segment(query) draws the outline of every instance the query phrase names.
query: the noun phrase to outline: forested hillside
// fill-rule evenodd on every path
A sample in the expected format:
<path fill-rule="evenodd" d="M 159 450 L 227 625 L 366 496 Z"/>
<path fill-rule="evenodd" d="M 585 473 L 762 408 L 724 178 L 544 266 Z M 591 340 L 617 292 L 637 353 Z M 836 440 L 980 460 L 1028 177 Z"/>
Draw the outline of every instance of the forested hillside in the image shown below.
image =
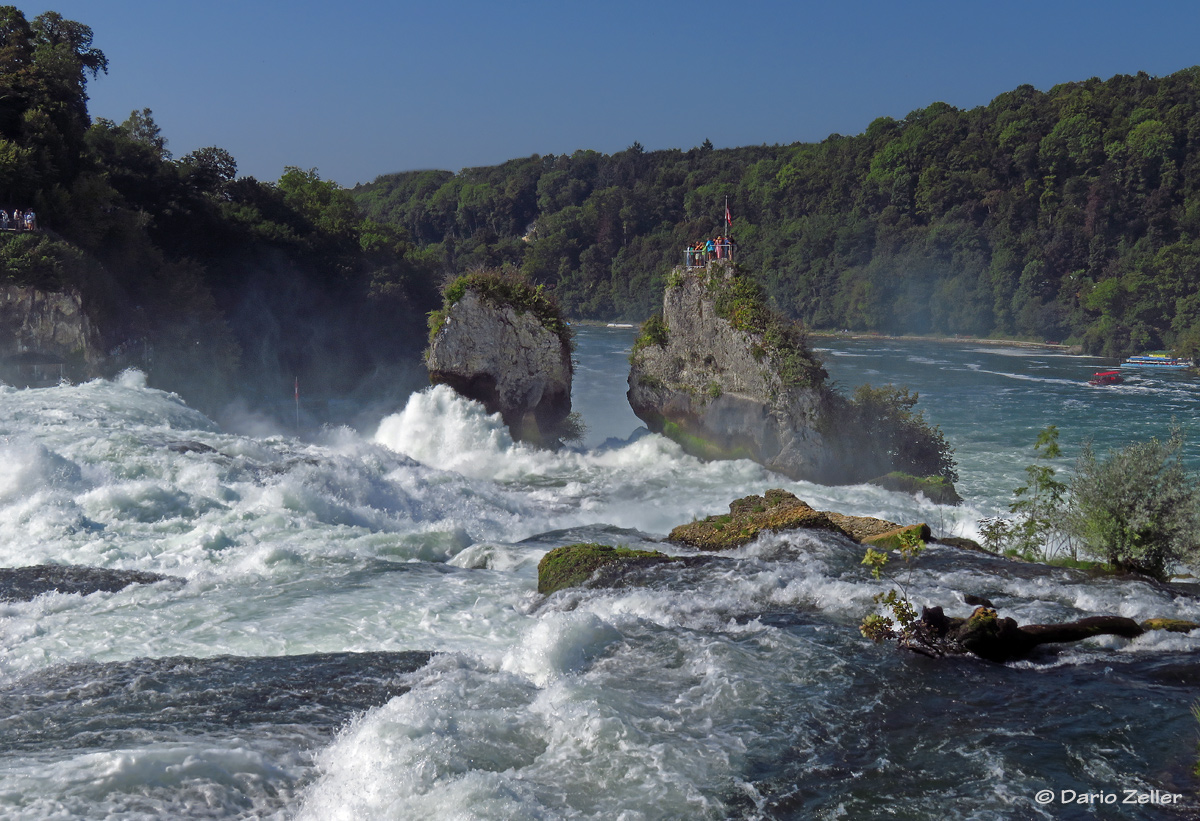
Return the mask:
<path fill-rule="evenodd" d="M 1000 95 L 988 105 L 964 111 L 939 102 L 899 120 L 879 118 L 860 136 L 834 136 L 815 144 L 713 150 L 710 143 L 688 150 L 646 152 L 637 144 L 612 156 L 589 151 L 516 160 L 494 167 L 388 175 L 353 191 L 369 218 L 399 225 L 449 271 L 480 264 L 518 266 L 537 282 L 552 285 L 568 314 L 594 318 L 644 318 L 657 306 L 667 270 L 682 260 L 684 245 L 722 230 L 727 197 L 744 266 L 759 275 L 778 308 L 816 328 L 1074 340 L 1092 352 L 1111 355 L 1167 346 L 1189 354 L 1200 352 L 1200 79 L 1199 66 L 1157 79 L 1144 74 L 1068 83 L 1043 92 L 1027 85 Z"/>
<path fill-rule="evenodd" d="M 346 391 L 378 367 L 414 358 L 423 343 L 424 314 L 437 305 L 436 270 L 423 262 L 401 230 L 364 219 L 348 192 L 311 170 L 289 169 L 275 184 L 237 176 L 237 161 L 225 150 L 209 146 L 175 159 L 148 109 L 134 112 L 122 124 L 88 117 L 86 86 L 109 66 L 87 26 L 50 12 L 30 21 L 14 6 L 0 6 L 0 208 L 35 209 L 40 231 L 0 235 L 0 282 L 80 290 L 115 364 L 147 366 L 153 384 L 181 391 L 210 405 L 249 385 L 262 397 L 290 397 L 294 377 L 302 378 L 306 392 Z"/>

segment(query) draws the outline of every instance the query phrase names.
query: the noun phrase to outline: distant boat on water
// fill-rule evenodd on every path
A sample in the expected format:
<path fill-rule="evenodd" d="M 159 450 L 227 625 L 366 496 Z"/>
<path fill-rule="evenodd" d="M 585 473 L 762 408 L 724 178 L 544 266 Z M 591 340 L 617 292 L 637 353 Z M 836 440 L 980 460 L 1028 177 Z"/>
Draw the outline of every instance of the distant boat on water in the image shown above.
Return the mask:
<path fill-rule="evenodd" d="M 1195 367 L 1195 363 L 1189 359 L 1181 359 L 1164 352 L 1152 352 L 1141 355 L 1131 356 L 1122 363 L 1121 367 L 1127 367 L 1148 368 L 1164 370 L 1184 370 Z"/>
<path fill-rule="evenodd" d="M 631 328 L 635 327 L 631 324 L 621 323 L 608 323 L 606 327 L 613 328 Z"/>

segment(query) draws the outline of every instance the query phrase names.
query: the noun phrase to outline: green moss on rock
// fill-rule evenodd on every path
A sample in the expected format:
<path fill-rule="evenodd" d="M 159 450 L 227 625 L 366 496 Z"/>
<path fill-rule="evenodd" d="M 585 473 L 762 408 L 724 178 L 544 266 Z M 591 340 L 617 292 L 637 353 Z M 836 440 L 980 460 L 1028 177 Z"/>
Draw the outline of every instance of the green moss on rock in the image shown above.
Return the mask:
<path fill-rule="evenodd" d="M 737 329 L 757 337 L 753 351 L 756 361 L 770 355 L 775 370 L 785 387 L 820 387 L 828 376 L 821 363 L 808 346 L 806 336 L 801 326 L 768 307 L 768 298 L 762 286 L 754 280 L 742 274 L 736 265 L 714 265 L 705 285 L 713 299 L 715 312 Z"/>
<path fill-rule="evenodd" d="M 963 501 L 962 497 L 958 494 L 952 482 L 943 476 L 934 475 L 921 477 L 901 472 L 892 472 L 881 477 L 871 480 L 870 484 L 894 491 L 916 495 L 920 493 L 936 504 L 958 505 Z"/>
<path fill-rule="evenodd" d="M 923 523 L 895 528 L 860 540 L 865 544 L 887 550 L 896 550 L 901 548 L 905 536 L 910 534 L 922 541 L 929 541 L 931 536 L 930 528 Z"/>
<path fill-rule="evenodd" d="M 649 317 L 641 326 L 639 335 L 633 344 L 630 356 L 630 363 L 635 361 L 639 353 L 645 348 L 651 346 L 664 347 L 668 341 L 668 329 L 663 314 L 659 311 Z"/>
<path fill-rule="evenodd" d="M 725 550 L 749 543 L 764 531 L 780 531 L 802 528 L 828 530 L 861 543 L 874 545 L 883 549 L 899 548 L 901 536 L 911 532 L 923 541 L 931 541 L 930 528 L 923 523 L 905 526 L 877 518 L 850 516 L 830 511 L 818 511 L 790 492 L 780 489 L 770 489 L 762 496 L 752 495 L 731 502 L 729 513 L 710 516 L 702 520 L 678 526 L 671 531 L 668 540 L 703 550 Z"/>
<path fill-rule="evenodd" d="M 532 313 L 544 327 L 557 335 L 564 345 L 573 348 L 571 331 L 559 307 L 552 297 L 546 293 L 542 285 L 534 285 L 518 274 L 495 270 L 480 270 L 461 275 L 448 283 L 443 290 L 443 307 L 429 314 L 430 344 L 444 324 L 450 308 L 464 296 L 468 290 L 474 291 L 482 298 L 500 307 L 508 306 L 520 313 Z"/>
<path fill-rule="evenodd" d="M 763 496 L 748 496 L 730 503 L 730 513 L 710 516 L 701 521 L 678 526 L 671 531 L 668 540 L 705 550 L 721 550 L 733 548 L 750 542 L 764 530 L 777 531 L 799 528 L 817 528 L 845 534 L 826 514 L 816 510 L 787 491 L 772 488 Z"/>
<path fill-rule="evenodd" d="M 1176 619 L 1160 618 L 1152 618 L 1142 622 L 1141 626 L 1145 631 L 1160 630 L 1182 633 L 1187 633 L 1200 628 L 1200 623 Z"/>
<path fill-rule="evenodd" d="M 578 543 L 553 549 L 542 558 L 538 566 L 538 592 L 547 595 L 558 590 L 583 584 L 594 575 L 597 570 L 608 565 L 619 564 L 627 566 L 651 564 L 673 561 L 672 557 L 657 551 L 643 551 L 592 543 Z"/>

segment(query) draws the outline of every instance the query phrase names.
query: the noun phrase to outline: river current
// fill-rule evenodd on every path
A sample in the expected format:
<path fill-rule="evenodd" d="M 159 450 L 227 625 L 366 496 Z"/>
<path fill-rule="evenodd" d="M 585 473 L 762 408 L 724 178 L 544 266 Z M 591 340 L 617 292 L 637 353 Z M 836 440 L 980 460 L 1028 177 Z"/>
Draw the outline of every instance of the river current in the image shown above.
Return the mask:
<path fill-rule="evenodd" d="M 1195 818 L 1200 633 L 1100 639 L 1043 650 L 1028 660 L 1000 665 L 969 658 L 933 660 L 863 640 L 856 627 L 884 586 L 861 567 L 862 546 L 815 531 L 767 535 L 706 565 L 661 570 L 638 587 L 536 594 L 536 564 L 548 549 L 580 540 L 688 553 L 658 542 L 674 525 L 724 510 L 732 499 L 782 486 L 820 509 L 930 524 L 936 534 L 978 536 L 978 519 L 1005 511 L 1041 428 L 1056 423 L 1068 458 L 1088 439 L 1100 452 L 1198 418 L 1200 381 L 1171 374 L 1141 374 L 1116 387 L 1090 388 L 1085 379 L 1111 362 L 1014 347 L 840 339 L 816 341 L 831 376 L 844 390 L 863 382 L 907 384 L 956 450 L 964 505 L 947 507 L 870 486 L 826 487 L 788 480 L 747 462 L 700 463 L 660 436 L 642 435 L 623 397 L 631 329 L 579 328 L 575 402 L 590 430 L 582 448 L 552 454 L 514 445 L 498 420 L 444 388 L 421 390 L 370 428 L 242 433 L 221 427 L 171 394 L 147 388 L 142 374 L 43 389 L 0 388 L 0 568 L 52 564 L 155 573 L 167 578 L 114 590 L 17 595 L 0 570 L 0 817 L 17 819 L 178 818 L 425 819 L 870 819 Z M 933 546 L 914 564 L 909 591 L 915 601 L 966 616 L 965 595 L 985 596 L 1020 623 L 1064 621 L 1096 614 L 1200 620 L 1200 601 L 1188 590 L 1103 578 Z M 1189 463 L 1199 464 L 1198 433 L 1189 446 Z"/>

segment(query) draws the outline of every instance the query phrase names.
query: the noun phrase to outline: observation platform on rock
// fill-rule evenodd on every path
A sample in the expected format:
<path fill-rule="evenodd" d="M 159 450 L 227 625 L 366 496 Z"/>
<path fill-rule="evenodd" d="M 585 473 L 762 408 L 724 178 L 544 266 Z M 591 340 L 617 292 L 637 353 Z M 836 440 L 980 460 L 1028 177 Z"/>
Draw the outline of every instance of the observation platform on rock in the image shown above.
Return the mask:
<path fill-rule="evenodd" d="M 738 248 L 737 244 L 729 240 L 723 240 L 715 243 L 711 253 L 707 248 L 691 247 L 685 248 L 685 255 L 684 268 L 689 269 L 703 268 L 712 262 L 730 262 L 735 259 Z"/>

